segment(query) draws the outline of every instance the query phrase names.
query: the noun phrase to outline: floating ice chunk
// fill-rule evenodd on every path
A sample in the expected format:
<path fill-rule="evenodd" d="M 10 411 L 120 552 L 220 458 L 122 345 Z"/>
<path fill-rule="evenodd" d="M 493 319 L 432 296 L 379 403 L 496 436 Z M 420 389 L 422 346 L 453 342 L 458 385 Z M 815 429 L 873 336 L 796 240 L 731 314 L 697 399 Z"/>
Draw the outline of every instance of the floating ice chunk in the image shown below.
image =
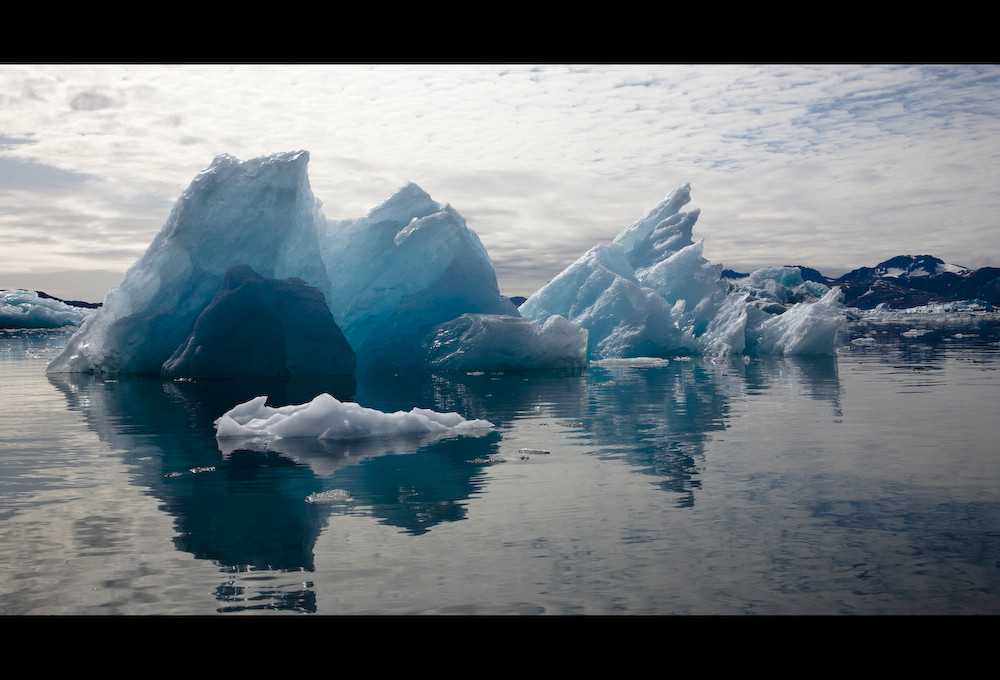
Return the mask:
<path fill-rule="evenodd" d="M 468 461 L 475 464 L 499 464 L 508 462 L 509 459 L 499 454 L 492 454 L 484 458 L 476 458 Z"/>
<path fill-rule="evenodd" d="M 822 354 L 831 355 L 835 353 L 838 333 L 844 323 L 844 317 L 840 303 L 841 293 L 838 288 L 832 288 L 821 299 L 813 303 L 801 303 L 791 306 L 785 313 L 769 317 L 760 324 L 755 333 L 756 337 L 751 348 L 753 354 Z"/>
<path fill-rule="evenodd" d="M 342 489 L 333 489 L 328 491 L 313 493 L 306 497 L 306 502 L 316 504 L 344 504 L 353 502 L 353 496 L 349 491 Z"/>
<path fill-rule="evenodd" d="M 493 428 L 493 424 L 485 420 L 468 420 L 453 412 L 442 413 L 420 408 L 389 413 L 363 407 L 353 402 L 342 402 L 324 392 L 308 403 L 274 408 L 266 406 L 267 396 L 260 396 L 233 408 L 215 421 L 217 437 L 273 436 L 283 438 L 316 438 L 341 440 L 380 436 L 388 437 L 421 434 L 474 434 L 480 430 Z"/>
<path fill-rule="evenodd" d="M 590 362 L 590 365 L 602 367 L 657 367 L 669 365 L 670 360 L 666 358 L 652 357 L 635 357 L 633 358 L 617 358 L 597 359 Z"/>
<path fill-rule="evenodd" d="M 829 287 L 817 282 L 804 280 L 799 267 L 782 267 L 778 268 L 765 268 L 752 272 L 748 278 L 749 287 L 756 290 L 762 298 L 765 294 L 786 305 L 806 301 L 811 301 L 821 298 L 829 291 Z"/>
<path fill-rule="evenodd" d="M 582 367 L 586 365 L 587 331 L 559 316 L 551 316 L 543 325 L 531 319 L 500 315 L 466 314 L 456 319 L 437 326 L 427 347 L 427 365 L 431 368 L 497 370 Z"/>
<path fill-rule="evenodd" d="M 588 357 L 639 356 L 667 353 L 683 344 L 682 333 L 675 326 L 671 304 L 655 291 L 640 285 L 620 243 L 597 245 L 527 300 L 519 309 L 522 316 L 544 322 L 553 316 L 561 316 L 588 331 Z"/>
<path fill-rule="evenodd" d="M 0 291 L 0 328 L 58 328 L 66 326 L 78 326 L 95 313 L 95 309 L 74 306 L 55 299 L 43 297 L 34 291 L 15 289 Z"/>

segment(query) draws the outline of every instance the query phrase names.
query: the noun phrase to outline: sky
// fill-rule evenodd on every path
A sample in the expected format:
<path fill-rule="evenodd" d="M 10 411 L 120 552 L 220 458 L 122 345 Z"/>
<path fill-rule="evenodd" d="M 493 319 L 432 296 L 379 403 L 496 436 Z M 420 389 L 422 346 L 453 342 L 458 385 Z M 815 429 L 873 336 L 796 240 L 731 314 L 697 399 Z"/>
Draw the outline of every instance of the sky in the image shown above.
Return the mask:
<path fill-rule="evenodd" d="M 528 296 L 598 243 L 610 240 L 677 187 L 691 183 L 691 208 L 701 210 L 694 232 L 710 262 L 745 272 L 765 266 L 807 265 L 831 277 L 902 254 L 929 254 L 965 267 L 1000 266 L 1000 64 L 208 64 L 0 64 L 0 288 L 35 288 L 66 299 L 100 301 L 147 248 L 185 187 L 222 152 L 244 160 L 280 151 L 308 150 L 310 187 L 330 219 L 362 217 L 409 180 L 462 214 L 490 252 L 502 294 Z"/>

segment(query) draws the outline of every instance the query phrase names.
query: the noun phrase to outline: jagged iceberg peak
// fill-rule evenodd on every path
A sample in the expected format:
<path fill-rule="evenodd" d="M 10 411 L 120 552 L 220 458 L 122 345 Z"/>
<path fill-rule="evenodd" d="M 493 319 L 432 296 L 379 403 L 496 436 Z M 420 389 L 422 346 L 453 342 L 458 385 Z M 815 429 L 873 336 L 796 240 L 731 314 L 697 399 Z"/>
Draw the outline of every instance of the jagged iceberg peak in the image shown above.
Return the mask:
<path fill-rule="evenodd" d="M 419 364 L 424 358 L 412 350 L 421 347 L 432 327 L 465 314 L 519 315 L 512 303 L 501 295 L 490 258 L 478 235 L 469 229 L 464 218 L 448 204 L 439 204 L 413 182 L 406 184 L 363 218 L 327 221 L 321 252 L 328 265 L 330 292 L 327 296 L 334 317 L 359 355 L 360 365 Z"/>
<path fill-rule="evenodd" d="M 699 214 L 697 210 L 690 213 L 683 213 L 679 210 L 690 202 L 690 184 L 686 184 L 672 192 L 638 220 L 621 231 L 612 242 L 620 245 L 635 268 L 648 266 L 692 243 L 691 239 L 694 225 Z M 658 259 L 650 256 L 660 254 Z"/>
<path fill-rule="evenodd" d="M 399 225 L 405 225 L 415 218 L 425 217 L 441 210 L 442 206 L 431 198 L 423 189 L 413 182 L 407 182 L 381 203 L 370 211 L 364 219 L 371 224 L 388 223 Z"/>
<path fill-rule="evenodd" d="M 731 287 L 721 280 L 722 265 L 713 265 L 703 257 L 703 241 L 692 241 L 693 228 L 701 211 L 680 211 L 690 200 L 690 185 L 684 185 L 666 197 L 644 216 L 621 231 L 612 243 L 597 245 L 520 306 L 521 315 L 542 322 L 557 314 L 587 329 L 589 358 L 631 357 L 694 353 L 833 353 L 837 331 L 843 322 L 838 290 L 816 284 L 820 289 L 807 291 L 809 310 L 787 306 L 793 295 L 780 301 L 772 291 L 747 286 Z M 777 289 L 772 275 L 750 279 Z"/>
<path fill-rule="evenodd" d="M 262 277 L 273 279 L 300 278 L 323 291 L 329 288 L 326 268 L 319 254 L 318 227 L 324 220 L 317 200 L 313 197 L 307 174 L 308 152 L 294 151 L 241 161 L 227 154 L 216 157 L 210 166 L 198 174 L 176 202 L 165 223 L 145 253 L 127 272 L 121 283 L 109 293 L 101 310 L 88 320 L 49 367 L 49 372 L 159 373 L 162 365 L 190 334 L 199 315 L 215 295 L 229 267 L 246 264 Z"/>

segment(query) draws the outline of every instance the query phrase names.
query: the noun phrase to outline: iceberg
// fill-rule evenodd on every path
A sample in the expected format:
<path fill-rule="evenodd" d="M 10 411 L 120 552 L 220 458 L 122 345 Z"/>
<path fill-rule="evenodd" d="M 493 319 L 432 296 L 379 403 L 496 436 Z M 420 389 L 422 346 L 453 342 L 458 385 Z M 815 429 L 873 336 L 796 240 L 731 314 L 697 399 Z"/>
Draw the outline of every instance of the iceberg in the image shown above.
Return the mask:
<path fill-rule="evenodd" d="M 40 296 L 36 291 L 16 289 L 0 291 L 0 328 L 48 329 L 69 326 L 79 326 L 88 318 L 95 313 L 95 309 L 71 305 L 53 298 Z"/>
<path fill-rule="evenodd" d="M 468 227 L 463 217 L 449 205 L 440 205 L 414 183 L 408 183 L 362 218 L 327 222 L 320 248 L 330 276 L 327 298 L 335 318 L 365 367 L 417 367 L 427 363 L 422 350 L 438 325 L 466 314 L 485 314 L 516 318 L 521 317 L 514 305 L 499 292 L 496 275 L 487 252 L 476 233 Z"/>
<path fill-rule="evenodd" d="M 267 396 L 260 396 L 238 405 L 225 413 L 215 421 L 217 438 L 273 437 L 282 438 L 310 438 L 347 440 L 378 436 L 391 437 L 414 435 L 472 434 L 495 427 L 491 422 L 482 419 L 468 420 L 453 412 L 442 413 L 427 409 L 414 408 L 407 412 L 401 411 L 390 413 L 363 407 L 353 402 L 342 402 L 324 392 L 308 403 L 276 407 L 266 406 Z"/>
<path fill-rule="evenodd" d="M 477 356 L 490 364 L 508 341 L 484 336 L 511 332 L 531 344 L 517 349 L 526 369 L 577 364 L 580 360 L 573 340 L 581 333 L 557 322 L 546 326 L 521 316 L 511 301 L 500 294 L 491 260 L 478 236 L 451 205 L 437 203 L 416 184 L 408 183 L 362 218 L 327 221 L 307 177 L 308 151 L 296 151 L 241 161 L 229 155 L 218 156 L 184 191 L 149 248 L 108 295 L 102 309 L 85 323 L 47 369 L 49 373 L 126 373 L 197 377 L 300 375 L 468 365 Z M 470 314 L 483 316 L 461 361 L 444 358 L 440 325 Z"/>
<path fill-rule="evenodd" d="M 819 283 L 803 281 L 799 269 L 762 270 L 733 285 L 720 280 L 721 267 L 708 263 L 691 234 L 700 212 L 680 210 L 690 201 L 690 185 L 679 188 L 608 244 L 598 244 L 519 308 L 500 293 L 491 260 L 480 239 L 454 207 L 436 202 L 417 185 L 409 182 L 362 218 L 328 220 L 310 187 L 307 171 L 309 153 L 301 150 L 240 161 L 229 155 L 218 156 L 184 191 L 149 247 L 47 368 L 49 373 L 158 374 L 171 377 L 236 377 L 330 375 L 421 369 L 494 370 L 577 367 L 594 358 L 710 353 L 830 353 L 842 317 L 836 293 Z"/>
<path fill-rule="evenodd" d="M 675 190 L 634 223 L 623 229 L 611 243 L 598 244 L 519 306 L 521 315 L 543 323 L 556 314 L 588 330 L 588 359 L 697 354 L 833 354 L 844 319 L 840 290 L 802 279 L 799 268 L 765 269 L 752 273 L 746 281 L 731 284 L 721 280 L 722 266 L 709 263 L 703 256 L 703 241 L 694 242 L 692 235 L 700 210 L 681 211 L 690 200 L 690 184 Z"/>
<path fill-rule="evenodd" d="M 192 334 L 196 321 L 215 296 L 231 266 L 245 265 L 267 279 L 300 278 L 322 291 L 328 284 L 325 265 L 319 255 L 319 227 L 324 222 L 319 206 L 310 189 L 306 169 L 309 154 L 302 151 L 269 156 L 242 162 L 229 155 L 219 155 L 207 169 L 197 175 L 175 204 L 163 227 L 140 259 L 128 269 L 121 283 L 109 292 L 102 308 L 85 322 L 47 369 L 49 373 L 74 373 L 81 372 L 158 374 Z"/>

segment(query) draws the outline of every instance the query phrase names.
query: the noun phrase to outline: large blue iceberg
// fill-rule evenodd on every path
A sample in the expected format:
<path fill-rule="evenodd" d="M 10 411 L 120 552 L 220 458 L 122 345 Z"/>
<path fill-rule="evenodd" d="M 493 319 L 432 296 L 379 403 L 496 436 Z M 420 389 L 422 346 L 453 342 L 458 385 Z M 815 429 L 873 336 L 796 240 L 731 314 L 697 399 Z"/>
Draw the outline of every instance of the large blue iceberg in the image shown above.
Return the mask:
<path fill-rule="evenodd" d="M 690 236 L 698 213 L 679 211 L 689 200 L 689 187 L 680 188 L 609 244 L 598 245 L 517 309 L 500 291 L 490 257 L 477 235 L 451 206 L 437 203 L 415 184 L 408 183 L 361 219 L 327 220 L 311 190 L 307 174 L 308 152 L 296 151 L 242 161 L 222 154 L 185 189 L 153 243 L 47 368 L 50 373 L 129 373 L 200 377 L 346 374 L 416 368 L 482 370 L 584 366 L 590 357 L 666 356 L 679 353 L 829 353 L 842 318 L 835 290 L 806 288 L 794 271 L 760 271 L 739 287 L 719 280 L 721 267 L 710 265 Z"/>
<path fill-rule="evenodd" d="M 522 368 L 585 365 L 585 331 L 569 324 L 541 324 L 521 317 L 514 305 L 499 292 L 496 275 L 484 246 L 455 209 L 435 202 L 415 184 L 407 184 L 361 219 L 327 220 L 311 190 L 307 174 L 308 152 L 296 151 L 242 161 L 222 154 L 187 187 L 145 254 L 129 269 L 121 283 L 108 294 L 102 309 L 86 321 L 48 368 L 49 373 L 125 373 L 204 377 L 337 374 L 425 367 L 447 369 L 471 366 L 484 370 L 508 366 L 510 358 L 497 355 L 504 336 L 518 339 Z M 486 343 L 479 333 L 464 351 L 441 352 L 454 328 L 442 325 L 470 315 L 485 317 L 476 324 L 496 336 Z M 316 353 L 324 338 L 330 339 L 328 352 Z"/>
<path fill-rule="evenodd" d="M 229 155 L 218 156 L 209 168 L 198 174 L 175 204 L 167 220 L 142 257 L 128 269 L 121 283 L 109 292 L 100 311 L 86 321 L 48 368 L 48 372 L 86 372 L 159 374 L 168 360 L 188 341 L 197 320 L 218 291 L 229 268 L 245 264 L 262 277 L 278 280 L 298 277 L 322 291 L 328 286 L 325 266 L 319 254 L 319 229 L 324 221 L 310 188 L 306 172 L 308 154 L 298 152 L 265 157 L 242 163 Z"/>

